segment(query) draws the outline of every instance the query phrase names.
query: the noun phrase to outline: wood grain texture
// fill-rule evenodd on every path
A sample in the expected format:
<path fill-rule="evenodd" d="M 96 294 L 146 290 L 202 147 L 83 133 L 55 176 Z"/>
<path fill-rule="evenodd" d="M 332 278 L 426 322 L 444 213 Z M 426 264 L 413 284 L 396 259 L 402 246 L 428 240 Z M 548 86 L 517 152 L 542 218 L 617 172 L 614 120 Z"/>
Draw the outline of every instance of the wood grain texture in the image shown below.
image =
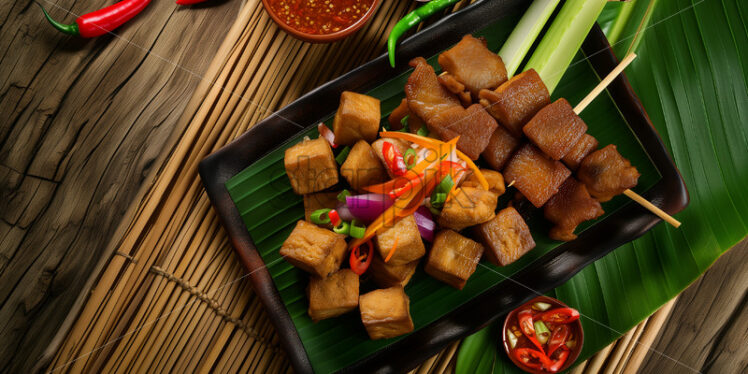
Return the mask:
<path fill-rule="evenodd" d="M 176 126 L 177 120 L 200 79 L 196 72 L 204 71 L 233 21 L 240 6 L 240 1 L 222 1 L 200 8 L 180 8 L 172 2 L 154 2 L 131 22 L 116 31 L 118 36 L 107 35 L 89 40 L 62 35 L 47 24 L 39 8 L 29 0 L 11 0 L 0 3 L 0 186 L 0 354 L 0 368 L 8 372 L 28 372 L 38 361 L 82 292 L 100 260 L 113 254 L 107 244 L 122 234 L 117 225 L 132 218 L 127 208 L 140 196 L 140 189 L 153 181 L 149 176 L 162 162 L 183 129 Z M 76 17 L 64 11 L 80 14 L 111 4 L 109 0 L 78 1 L 63 0 L 55 2 L 42 1 L 54 18 L 69 23 Z"/>

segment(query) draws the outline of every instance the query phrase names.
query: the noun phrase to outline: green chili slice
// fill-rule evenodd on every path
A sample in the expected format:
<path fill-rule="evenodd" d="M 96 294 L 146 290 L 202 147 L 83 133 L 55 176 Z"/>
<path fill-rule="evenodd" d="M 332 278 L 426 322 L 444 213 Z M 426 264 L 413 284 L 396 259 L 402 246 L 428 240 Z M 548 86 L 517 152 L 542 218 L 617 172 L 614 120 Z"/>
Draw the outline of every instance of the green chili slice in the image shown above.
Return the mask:
<path fill-rule="evenodd" d="M 363 238 L 365 234 L 366 228 L 367 227 L 357 220 L 353 220 L 350 224 L 350 229 L 349 233 L 351 237 L 358 239 Z"/>
<path fill-rule="evenodd" d="M 345 189 L 344 190 L 340 192 L 337 196 L 337 200 L 341 201 L 342 202 L 346 202 L 346 197 L 351 196 L 351 192 L 349 190 Z"/>
<path fill-rule="evenodd" d="M 319 225 L 329 224 L 331 221 L 329 215 L 329 211 L 330 213 L 331 209 L 318 209 L 312 213 L 310 217 L 312 222 Z"/>
<path fill-rule="evenodd" d="M 339 225 L 334 227 L 333 230 L 336 233 L 345 235 L 349 235 L 351 226 L 349 225 L 351 224 L 345 221 L 341 221 Z"/>
<path fill-rule="evenodd" d="M 416 165 L 417 154 L 414 148 L 408 148 L 406 152 L 404 153 L 403 157 L 406 165 L 406 169 L 410 170 L 412 168 Z"/>

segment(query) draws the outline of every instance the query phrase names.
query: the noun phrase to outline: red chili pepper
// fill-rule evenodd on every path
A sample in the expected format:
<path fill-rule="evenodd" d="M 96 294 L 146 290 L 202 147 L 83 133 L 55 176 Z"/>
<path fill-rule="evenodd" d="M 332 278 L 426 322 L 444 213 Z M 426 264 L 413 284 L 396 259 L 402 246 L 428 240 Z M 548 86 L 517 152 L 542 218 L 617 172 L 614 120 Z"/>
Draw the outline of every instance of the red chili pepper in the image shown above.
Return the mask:
<path fill-rule="evenodd" d="M 546 355 L 541 352 L 531 348 L 517 348 L 513 350 L 513 354 L 516 360 L 529 368 L 537 370 L 541 370 L 544 368 L 552 367 L 553 363 Z"/>
<path fill-rule="evenodd" d="M 401 153 L 391 142 L 385 141 L 383 144 L 382 153 L 387 167 L 394 175 L 399 176 L 404 175 L 407 171 L 407 167 Z"/>
<path fill-rule="evenodd" d="M 557 308 L 545 312 L 539 317 L 545 322 L 557 323 L 566 324 L 578 320 L 580 316 L 578 311 L 572 308 Z"/>
<path fill-rule="evenodd" d="M 518 313 L 517 316 L 519 322 L 520 328 L 523 333 L 537 348 L 539 348 L 541 353 L 545 354 L 541 343 L 537 339 L 533 322 L 532 313 L 532 309 L 524 309 Z"/>
<path fill-rule="evenodd" d="M 354 246 L 351 251 L 349 262 L 352 271 L 358 275 L 362 275 L 367 270 L 370 265 L 372 261 L 373 255 L 373 245 L 370 239 L 359 246 Z M 361 246 L 367 246 L 369 250 L 365 253 L 362 253 Z"/>
<path fill-rule="evenodd" d="M 99 36 L 111 32 L 128 21 L 143 10 L 150 2 L 150 0 L 123 0 L 119 2 L 93 12 L 88 13 L 80 16 L 71 24 L 62 24 L 52 19 L 44 8 L 39 4 L 45 16 L 51 25 L 63 33 L 88 38 Z"/>
<path fill-rule="evenodd" d="M 559 347 L 565 344 L 569 336 L 569 329 L 567 325 L 562 324 L 557 326 L 553 331 L 550 339 L 548 343 L 547 353 L 550 357 Z"/>
<path fill-rule="evenodd" d="M 562 348 L 556 359 L 550 359 L 551 363 L 545 367 L 551 372 L 554 373 L 559 371 L 564 365 L 570 354 L 569 350 L 566 346 L 562 346 Z"/>
<path fill-rule="evenodd" d="M 333 227 L 337 227 L 342 221 L 340 217 L 338 212 L 334 209 L 328 213 L 329 219 L 330 217 L 331 224 Z"/>

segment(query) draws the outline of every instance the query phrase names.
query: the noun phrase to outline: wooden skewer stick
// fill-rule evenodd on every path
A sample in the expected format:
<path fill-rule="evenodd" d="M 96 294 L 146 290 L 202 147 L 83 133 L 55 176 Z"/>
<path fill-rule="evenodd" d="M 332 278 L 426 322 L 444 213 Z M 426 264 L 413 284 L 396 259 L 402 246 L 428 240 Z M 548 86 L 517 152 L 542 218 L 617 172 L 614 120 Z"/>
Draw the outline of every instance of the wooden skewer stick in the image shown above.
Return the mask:
<path fill-rule="evenodd" d="M 584 99 L 580 101 L 574 109 L 574 113 L 580 114 L 599 94 L 603 92 L 610 83 L 633 61 L 638 56 L 634 53 L 630 53 L 591 91 Z"/>
<path fill-rule="evenodd" d="M 599 94 L 603 92 L 610 83 L 637 57 L 635 53 L 630 53 L 582 100 L 574 109 L 575 113 L 580 114 Z M 629 189 L 625 189 L 624 194 L 648 210 L 676 228 L 678 228 L 681 224 L 680 222 L 662 210 L 651 203 L 635 192 Z"/>

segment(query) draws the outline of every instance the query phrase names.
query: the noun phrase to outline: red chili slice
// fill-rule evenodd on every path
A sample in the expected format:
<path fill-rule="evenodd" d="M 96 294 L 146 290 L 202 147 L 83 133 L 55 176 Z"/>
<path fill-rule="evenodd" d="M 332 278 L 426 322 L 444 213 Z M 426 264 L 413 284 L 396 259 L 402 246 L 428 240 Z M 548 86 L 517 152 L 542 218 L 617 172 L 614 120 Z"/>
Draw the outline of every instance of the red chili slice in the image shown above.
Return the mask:
<path fill-rule="evenodd" d="M 558 323 L 565 324 L 578 320 L 580 316 L 578 311 L 572 308 L 559 308 L 550 310 L 543 313 L 540 317 L 544 322 Z"/>
<path fill-rule="evenodd" d="M 333 227 L 337 227 L 342 221 L 340 217 L 338 212 L 334 209 L 328 213 L 329 219 L 330 217 L 331 224 Z"/>
<path fill-rule="evenodd" d="M 370 239 L 360 245 L 352 248 L 349 260 L 349 263 L 352 271 L 358 275 L 362 275 L 369 267 L 372 261 L 373 257 L 373 251 L 374 247 Z M 367 252 L 362 252 L 361 247 L 365 246 L 368 248 Z"/>
<path fill-rule="evenodd" d="M 526 367 L 537 370 L 541 370 L 544 368 L 549 368 L 554 364 L 546 355 L 539 351 L 531 348 L 517 348 L 513 350 L 513 354 L 516 360 Z"/>
<path fill-rule="evenodd" d="M 547 354 L 550 356 L 561 346 L 565 344 L 569 336 L 569 327 L 563 324 L 557 326 L 554 328 L 550 339 L 548 343 Z"/>
<path fill-rule="evenodd" d="M 538 340 L 536 336 L 532 315 L 532 309 L 524 309 L 517 313 L 518 320 L 521 330 L 526 337 L 539 349 L 541 353 L 545 354 L 542 345 Z"/>
<path fill-rule="evenodd" d="M 551 363 L 545 367 L 552 373 L 558 372 L 564 365 L 570 354 L 570 350 L 566 346 L 562 346 L 561 350 L 556 359 L 550 358 Z"/>
<path fill-rule="evenodd" d="M 404 175 L 407 171 L 407 167 L 401 153 L 391 142 L 385 141 L 383 144 L 382 153 L 387 167 L 394 175 L 399 176 Z"/>

